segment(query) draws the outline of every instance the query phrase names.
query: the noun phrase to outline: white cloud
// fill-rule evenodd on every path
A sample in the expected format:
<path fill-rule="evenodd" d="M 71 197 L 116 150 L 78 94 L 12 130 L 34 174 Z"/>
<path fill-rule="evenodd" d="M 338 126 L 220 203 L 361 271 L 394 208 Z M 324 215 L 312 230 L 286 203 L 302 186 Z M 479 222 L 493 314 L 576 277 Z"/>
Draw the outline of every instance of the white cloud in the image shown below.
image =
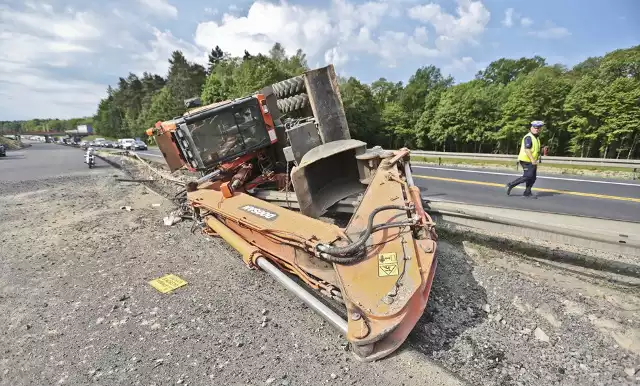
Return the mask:
<path fill-rule="evenodd" d="M 0 22 L 3 26 L 3 30 L 0 34 L 0 92 L 1 96 L 0 113 L 12 117 L 30 118 L 36 115 L 44 117 L 71 117 L 91 113 L 107 87 L 96 82 L 80 80 L 66 81 L 58 80 L 49 73 L 39 67 L 62 70 L 74 65 L 74 59 L 85 58 L 89 54 L 97 51 L 95 44 L 105 35 L 99 27 L 99 20 L 89 13 L 77 12 L 70 10 L 56 13 L 50 5 L 27 3 L 25 11 L 21 12 L 7 6 L 0 6 Z"/>
<path fill-rule="evenodd" d="M 169 33 L 162 33 L 149 27 L 140 16 L 122 10 L 111 8 L 89 11 L 82 11 L 40 3 L 26 3 L 21 6 L 0 5 L 0 23 L 3 27 L 0 33 L 0 92 L 4 95 L 0 100 L 0 119 L 27 119 L 35 117 L 54 117 L 67 118 L 94 114 L 100 99 L 104 97 L 108 83 L 112 83 L 120 76 L 124 76 L 130 71 L 137 73 L 156 70 L 164 75 L 170 48 L 182 49 L 188 57 L 196 59 L 200 51 L 194 46 L 175 38 Z M 155 32 L 150 43 L 146 43 L 142 36 Z"/>
<path fill-rule="evenodd" d="M 545 27 L 541 27 L 540 29 L 529 31 L 529 35 L 537 37 L 543 39 L 561 39 L 570 36 L 571 34 L 567 28 L 555 26 L 551 23 L 547 22 Z"/>
<path fill-rule="evenodd" d="M 462 73 L 471 71 L 476 69 L 477 63 L 470 57 L 466 56 L 464 57 L 455 59 L 449 64 L 444 67 L 444 72 L 453 72 Z"/>
<path fill-rule="evenodd" d="M 139 0 L 137 1 L 154 13 L 159 15 L 164 16 L 171 18 L 177 18 L 178 14 L 177 8 L 169 3 L 168 0 Z"/>
<path fill-rule="evenodd" d="M 168 72 L 169 66 L 168 59 L 174 51 L 178 50 L 182 52 L 186 59 L 203 65 L 207 63 L 208 59 L 207 52 L 201 51 L 192 44 L 176 37 L 169 31 L 161 31 L 157 28 L 153 28 L 154 39 L 150 41 L 151 49 L 133 56 L 136 65 L 130 70 L 137 74 L 147 71 L 164 75 Z"/>
<path fill-rule="evenodd" d="M 410 18 L 432 25 L 439 36 L 436 39 L 436 47 L 440 50 L 450 54 L 457 50 L 462 44 L 467 42 L 473 44 L 478 44 L 477 39 L 485 30 L 490 18 L 490 13 L 481 1 L 457 0 L 458 5 L 456 9 L 457 17 L 444 11 L 439 4 L 431 3 L 410 8 L 408 14 Z"/>
<path fill-rule="evenodd" d="M 533 20 L 527 17 L 522 17 L 524 18 L 521 18 L 520 22 L 523 27 L 528 27 L 532 25 L 533 24 Z"/>
<path fill-rule="evenodd" d="M 326 63 L 333 63 L 335 66 L 339 67 L 346 63 L 349 59 L 349 55 L 340 51 L 337 47 L 333 47 L 325 52 L 324 58 Z"/>
<path fill-rule="evenodd" d="M 426 28 L 427 27 L 422 26 L 420 27 L 416 27 L 414 31 L 414 35 L 417 41 L 425 42 L 428 38 L 428 32 Z"/>
<path fill-rule="evenodd" d="M 519 20 L 520 25 L 525 28 L 530 26 L 533 24 L 533 20 L 531 18 L 523 16 L 517 12 L 512 8 L 508 8 L 505 12 L 505 17 L 502 23 L 505 27 L 509 28 L 513 27 Z"/>
<path fill-rule="evenodd" d="M 31 12 L 19 12 L 7 7 L 0 7 L 2 11 L 1 17 L 4 23 L 34 30 L 51 38 L 56 39 L 79 41 L 83 41 L 101 38 L 103 33 L 94 25 L 99 21 L 92 14 L 81 12 L 68 11 L 62 14 L 55 14 L 50 6 L 37 6 L 30 4 L 26 6 L 31 9 Z"/>
<path fill-rule="evenodd" d="M 513 22 L 514 10 L 513 8 L 508 8 L 505 12 L 505 17 L 502 23 L 507 27 L 509 28 L 513 26 Z"/>
<path fill-rule="evenodd" d="M 426 41 L 426 29 L 417 29 L 415 38 L 402 32 L 395 36 L 393 31 L 373 32 L 379 29 L 381 21 L 400 5 L 394 2 L 373 1 L 357 4 L 344 0 L 332 0 L 330 6 L 321 8 L 290 4 L 286 2 L 275 3 L 259 0 L 251 5 L 245 15 L 239 16 L 225 13 L 220 21 L 210 21 L 201 23 L 196 27 L 195 42 L 203 51 L 218 45 L 224 50 L 235 56 L 241 56 L 245 49 L 252 53 L 267 53 L 276 42 L 280 42 L 288 54 L 293 54 L 298 49 L 302 49 L 309 57 L 324 56 L 325 61 L 336 61 L 335 65 L 344 64 L 353 57 L 353 53 L 363 52 L 378 56 L 389 62 L 395 62 L 393 55 L 404 52 L 427 53 L 419 43 Z"/>
<path fill-rule="evenodd" d="M 169 18 L 178 17 L 178 9 L 166 0 L 136 0 L 142 7 L 120 7 L 121 2 L 85 3 L 76 9 L 66 6 L 70 1 L 55 0 L 49 4 L 34 1 L 0 6 L 0 94 L 0 116 L 4 119 L 56 116 L 61 117 L 80 116 L 93 114 L 109 83 L 115 84 L 119 76 L 125 76 L 130 71 L 139 75 L 144 71 L 166 75 L 169 55 L 176 50 L 182 51 L 189 60 L 205 64 L 208 52 L 217 45 L 233 55 L 242 56 L 245 49 L 254 54 L 268 52 L 276 42 L 280 42 L 290 56 L 299 48 L 306 53 L 310 63 L 332 62 L 339 73 L 345 73 L 345 66 L 364 55 L 368 55 L 368 64 L 394 67 L 426 58 L 444 62 L 451 59 L 455 69 L 471 63 L 465 57 L 454 59 L 454 52 L 464 45 L 478 43 L 490 18 L 490 13 L 479 0 L 457 0 L 457 10 L 451 15 L 435 4 L 419 5 L 418 0 L 336 0 L 317 6 L 292 4 L 293 0 L 257 0 L 240 4 L 234 13 L 221 11 L 227 6 L 215 3 L 218 8 L 205 8 L 201 14 L 209 20 L 196 25 L 193 19 L 176 26 L 157 19 L 159 15 Z M 388 27 L 391 20 L 407 15 L 420 22 L 416 27 L 399 18 L 397 24 L 410 29 L 396 30 Z"/>
<path fill-rule="evenodd" d="M 220 23 L 212 21 L 201 23 L 197 26 L 195 36 L 195 44 L 206 50 L 219 44 L 224 51 L 236 56 L 241 56 L 245 49 L 252 53 L 266 53 L 276 42 L 280 42 L 290 54 L 299 48 L 305 48 L 310 56 L 318 54 L 328 41 L 337 35 L 335 28 L 330 22 L 329 12 L 290 5 L 284 3 L 280 5 L 263 2 L 256 2 L 250 7 L 246 16 L 238 17 L 228 14 L 224 14 Z"/>
<path fill-rule="evenodd" d="M 59 81 L 40 71 L 14 67 L 0 61 L 0 65 L 9 71 L 0 71 L 0 93 L 2 102 L 0 108 L 0 113 L 12 112 L 8 119 L 19 118 L 27 119 L 36 117 L 49 118 L 47 117 L 70 118 L 92 114 L 95 110 L 98 102 L 105 94 L 106 86 L 95 82 L 76 80 Z"/>

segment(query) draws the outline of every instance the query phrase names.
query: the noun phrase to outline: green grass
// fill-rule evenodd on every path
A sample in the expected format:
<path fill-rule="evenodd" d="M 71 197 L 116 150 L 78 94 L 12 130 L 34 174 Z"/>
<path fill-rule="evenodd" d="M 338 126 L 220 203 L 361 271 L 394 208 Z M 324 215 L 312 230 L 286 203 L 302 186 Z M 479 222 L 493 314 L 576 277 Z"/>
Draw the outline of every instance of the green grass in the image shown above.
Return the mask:
<path fill-rule="evenodd" d="M 626 173 L 633 174 L 633 169 L 626 167 L 604 166 L 595 165 L 591 166 L 583 165 L 559 164 L 547 163 L 543 161 L 539 166 L 539 171 L 545 171 L 566 174 L 584 174 L 584 172 L 604 173 L 608 172 L 619 173 Z M 516 161 L 489 160 L 479 159 L 443 158 L 441 158 L 441 165 L 461 165 L 485 167 L 501 167 L 516 170 Z M 418 162 L 423 162 L 431 164 L 439 164 L 438 157 L 411 156 L 411 160 Z"/>
<path fill-rule="evenodd" d="M 6 145 L 7 150 L 8 149 L 15 150 L 20 149 L 20 147 L 17 142 L 11 139 L 7 138 L 3 136 L 0 136 L 0 144 Z"/>

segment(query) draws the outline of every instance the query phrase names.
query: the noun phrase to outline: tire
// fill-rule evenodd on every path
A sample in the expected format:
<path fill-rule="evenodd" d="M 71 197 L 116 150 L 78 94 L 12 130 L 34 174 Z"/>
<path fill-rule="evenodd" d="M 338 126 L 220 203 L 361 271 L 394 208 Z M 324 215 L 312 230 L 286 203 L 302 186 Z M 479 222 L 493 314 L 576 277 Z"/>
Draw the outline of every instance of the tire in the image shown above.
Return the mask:
<path fill-rule="evenodd" d="M 303 91 L 304 89 L 304 80 L 302 76 L 298 76 L 296 77 L 290 78 L 272 85 L 273 91 L 277 98 L 283 98 L 295 95 Z"/>
<path fill-rule="evenodd" d="M 309 104 L 309 100 L 307 94 L 303 93 L 302 94 L 296 95 L 288 98 L 277 100 L 277 107 L 282 113 L 286 113 L 294 111 L 299 110 L 305 107 Z"/>

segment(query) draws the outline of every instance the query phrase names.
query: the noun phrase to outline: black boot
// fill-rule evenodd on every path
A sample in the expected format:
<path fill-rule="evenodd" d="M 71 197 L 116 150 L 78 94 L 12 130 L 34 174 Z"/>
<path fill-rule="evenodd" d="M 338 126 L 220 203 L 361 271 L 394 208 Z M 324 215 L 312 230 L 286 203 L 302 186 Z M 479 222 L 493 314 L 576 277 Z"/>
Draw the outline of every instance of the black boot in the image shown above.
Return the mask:
<path fill-rule="evenodd" d="M 533 199 L 537 199 L 537 197 L 531 193 L 531 187 L 526 187 L 524 193 L 523 192 L 523 197 Z"/>
<path fill-rule="evenodd" d="M 506 185 L 505 183 L 506 194 L 509 196 L 511 192 L 511 190 L 516 186 L 511 184 L 513 183 L 507 183 Z"/>

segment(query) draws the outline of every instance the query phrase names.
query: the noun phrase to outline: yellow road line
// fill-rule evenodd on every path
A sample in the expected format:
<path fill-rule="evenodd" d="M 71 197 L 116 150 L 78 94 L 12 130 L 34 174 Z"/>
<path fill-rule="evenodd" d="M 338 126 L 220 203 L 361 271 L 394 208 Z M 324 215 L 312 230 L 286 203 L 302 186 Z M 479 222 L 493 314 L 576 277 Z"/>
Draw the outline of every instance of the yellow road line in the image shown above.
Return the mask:
<path fill-rule="evenodd" d="M 562 194 L 581 196 L 594 198 L 598 198 L 634 202 L 640 203 L 640 198 L 636 198 L 616 196 L 597 194 L 554 189 L 538 188 L 533 188 L 534 191 L 547 192 Z M 414 175 L 413 178 L 418 178 L 436 180 L 451 182 L 470 184 L 504 188 L 504 184 L 459 179 L 430 176 Z M 518 189 L 525 189 L 521 186 L 517 186 Z"/>

